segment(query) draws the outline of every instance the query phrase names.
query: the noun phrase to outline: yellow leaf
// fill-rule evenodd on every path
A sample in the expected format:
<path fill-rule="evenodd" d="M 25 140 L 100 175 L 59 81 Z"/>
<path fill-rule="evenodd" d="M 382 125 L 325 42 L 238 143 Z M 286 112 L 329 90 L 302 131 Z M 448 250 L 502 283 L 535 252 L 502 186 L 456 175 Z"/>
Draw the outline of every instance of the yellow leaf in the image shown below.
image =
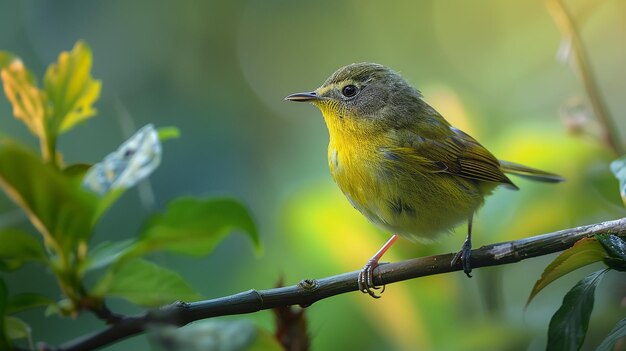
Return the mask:
<path fill-rule="evenodd" d="M 37 87 L 35 79 L 31 72 L 29 72 L 20 59 L 5 53 L 0 53 L 2 60 L 0 60 L 1 67 L 0 76 L 2 80 L 5 93 L 13 108 L 13 112 L 16 118 L 21 120 L 27 125 L 31 132 L 41 138 L 45 135 L 45 104 L 46 98 L 44 93 Z"/>
<path fill-rule="evenodd" d="M 44 77 L 44 89 L 52 106 L 52 113 L 50 125 L 55 134 L 60 134 L 70 129 L 78 123 L 97 114 L 93 106 L 99 96 L 102 83 L 91 76 L 92 56 L 90 48 L 83 42 L 78 41 L 71 52 L 62 52 L 56 63 L 50 65 Z"/>

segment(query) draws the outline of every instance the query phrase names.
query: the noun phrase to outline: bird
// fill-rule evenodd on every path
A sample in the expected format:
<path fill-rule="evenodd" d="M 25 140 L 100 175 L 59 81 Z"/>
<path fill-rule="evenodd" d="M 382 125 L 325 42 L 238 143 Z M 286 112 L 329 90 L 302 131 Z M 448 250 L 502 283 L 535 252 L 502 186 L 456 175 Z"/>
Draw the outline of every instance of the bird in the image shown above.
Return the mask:
<path fill-rule="evenodd" d="M 351 205 L 375 225 L 393 236 L 365 264 L 358 276 L 359 290 L 375 298 L 380 297 L 385 288 L 374 284 L 374 271 L 385 252 L 401 237 L 414 241 L 429 242 L 467 221 L 467 236 L 459 252 L 454 257 L 450 265 L 460 264 L 467 276 L 471 277 L 472 226 L 474 215 L 494 189 L 500 186 L 519 190 L 507 174 L 514 175 L 537 181 L 556 183 L 565 180 L 558 175 L 511 162 L 499 160 L 473 137 L 450 124 L 443 116 L 424 100 L 422 94 L 395 71 L 380 64 L 363 62 L 355 63 L 339 68 L 317 90 L 289 95 L 284 100 L 299 102 L 310 102 L 321 111 L 329 133 L 328 164 L 332 177 Z"/>

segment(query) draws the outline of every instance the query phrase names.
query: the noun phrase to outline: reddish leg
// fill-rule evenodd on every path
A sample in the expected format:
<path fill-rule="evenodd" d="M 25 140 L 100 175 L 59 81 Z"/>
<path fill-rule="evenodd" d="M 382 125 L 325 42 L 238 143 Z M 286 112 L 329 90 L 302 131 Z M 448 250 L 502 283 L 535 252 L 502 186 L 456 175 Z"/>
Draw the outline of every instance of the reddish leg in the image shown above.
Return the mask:
<path fill-rule="evenodd" d="M 394 243 L 398 239 L 397 235 L 393 235 L 376 253 L 366 264 L 361 271 L 359 275 L 358 282 L 359 287 L 360 291 L 364 293 L 368 293 L 371 297 L 375 298 L 379 298 L 384 291 L 385 286 L 380 287 L 375 285 L 373 281 L 373 272 L 375 268 L 379 266 L 379 262 L 382 257 L 385 253 Z M 380 290 L 378 289 L 383 289 L 377 294 L 375 290 Z"/>

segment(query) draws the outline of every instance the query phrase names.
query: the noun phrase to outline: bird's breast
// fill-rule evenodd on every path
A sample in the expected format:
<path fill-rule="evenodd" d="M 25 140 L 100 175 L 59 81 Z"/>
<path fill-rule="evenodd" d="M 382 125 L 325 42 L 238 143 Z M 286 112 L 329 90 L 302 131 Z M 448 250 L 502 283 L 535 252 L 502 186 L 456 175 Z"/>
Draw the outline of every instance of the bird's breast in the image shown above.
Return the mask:
<path fill-rule="evenodd" d="M 383 215 L 395 209 L 398 215 L 402 210 L 409 211 L 404 214 L 416 215 L 415 210 L 406 204 L 403 205 L 401 200 L 387 200 L 399 198 L 393 191 L 398 188 L 394 180 L 380 163 L 380 153 L 375 148 L 371 149 L 364 145 L 355 145 L 345 146 L 331 142 L 329 145 L 328 154 L 329 169 L 334 180 L 352 205 L 370 220 L 376 224 L 383 224 L 391 220 Z"/>
<path fill-rule="evenodd" d="M 411 164 L 407 164 L 396 158 L 377 145 L 385 145 L 380 141 L 375 142 L 371 148 L 368 143 L 352 143 L 348 145 L 335 142 L 331 139 L 328 151 L 328 159 L 330 171 L 336 183 L 353 206 L 381 229 L 413 239 L 432 239 L 438 234 L 469 218 L 482 202 L 482 197 L 474 181 L 445 174 L 422 173 L 414 169 Z"/>

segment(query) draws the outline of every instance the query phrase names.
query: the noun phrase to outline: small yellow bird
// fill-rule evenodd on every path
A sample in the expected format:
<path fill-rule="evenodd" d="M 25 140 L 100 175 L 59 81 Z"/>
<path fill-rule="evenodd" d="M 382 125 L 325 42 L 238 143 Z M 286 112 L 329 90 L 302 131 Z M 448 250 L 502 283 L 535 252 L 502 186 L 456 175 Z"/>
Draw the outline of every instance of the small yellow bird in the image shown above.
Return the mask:
<path fill-rule="evenodd" d="M 496 186 L 502 185 L 515 190 L 519 188 L 503 173 L 508 173 L 543 182 L 562 182 L 561 176 L 497 159 L 471 136 L 452 126 L 433 108 L 422 99 L 421 93 L 406 82 L 399 74 L 384 66 L 373 63 L 357 63 L 340 68 L 327 79 L 321 87 L 312 92 L 290 94 L 286 100 L 312 103 L 321 110 L 329 132 L 328 162 L 332 176 L 353 207 L 362 213 L 371 222 L 394 235 L 362 268 L 358 281 L 360 290 L 374 297 L 380 296 L 373 281 L 373 272 L 382 256 L 396 240 L 398 235 L 413 240 L 430 241 L 440 233 L 449 231 L 463 221 L 468 221 L 467 238 L 451 264 L 455 265 L 460 260 L 465 273 L 470 276 L 471 235 L 473 215 Z"/>

